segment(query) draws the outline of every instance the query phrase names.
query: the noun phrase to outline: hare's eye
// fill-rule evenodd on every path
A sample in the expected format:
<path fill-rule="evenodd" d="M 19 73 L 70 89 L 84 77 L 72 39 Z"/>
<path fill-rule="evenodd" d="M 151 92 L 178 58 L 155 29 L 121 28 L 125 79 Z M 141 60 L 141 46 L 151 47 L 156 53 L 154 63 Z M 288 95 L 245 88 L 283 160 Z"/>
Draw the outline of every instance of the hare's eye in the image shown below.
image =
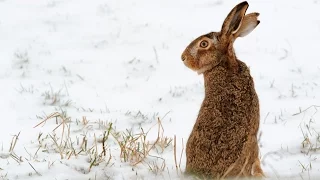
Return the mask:
<path fill-rule="evenodd" d="M 209 44 L 210 43 L 206 40 L 204 40 L 200 42 L 200 47 L 202 48 L 206 48 Z"/>

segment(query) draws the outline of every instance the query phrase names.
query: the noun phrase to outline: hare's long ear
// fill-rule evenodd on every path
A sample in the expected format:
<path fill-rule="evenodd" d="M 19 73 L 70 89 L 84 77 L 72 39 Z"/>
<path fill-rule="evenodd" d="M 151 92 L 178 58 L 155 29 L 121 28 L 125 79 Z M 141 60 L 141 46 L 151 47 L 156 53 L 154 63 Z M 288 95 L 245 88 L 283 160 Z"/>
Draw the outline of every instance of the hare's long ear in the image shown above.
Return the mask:
<path fill-rule="evenodd" d="M 247 2 L 248 1 L 244 1 L 235 6 L 230 12 L 224 21 L 221 31 L 222 35 L 228 38 L 231 35 L 237 33 L 237 32 L 240 28 L 247 9 L 249 5 Z"/>
<path fill-rule="evenodd" d="M 259 13 L 255 12 L 256 13 L 252 13 L 245 15 L 245 16 L 242 21 L 242 23 L 239 29 L 236 33 L 234 37 L 235 38 L 239 37 L 243 37 L 249 34 L 250 33 L 259 25 L 260 21 L 258 19 Z"/>

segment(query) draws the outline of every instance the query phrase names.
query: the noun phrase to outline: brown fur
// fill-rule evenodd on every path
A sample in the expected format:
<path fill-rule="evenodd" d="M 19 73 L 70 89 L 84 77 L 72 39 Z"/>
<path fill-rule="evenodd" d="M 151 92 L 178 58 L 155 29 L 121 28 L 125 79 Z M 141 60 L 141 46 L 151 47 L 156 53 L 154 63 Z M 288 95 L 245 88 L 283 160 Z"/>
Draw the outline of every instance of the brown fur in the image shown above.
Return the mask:
<path fill-rule="evenodd" d="M 216 177 L 253 176 L 260 177 L 264 176 L 260 166 L 259 155 L 259 149 L 257 139 L 260 118 L 259 107 L 259 101 L 254 87 L 254 83 L 249 70 L 246 64 L 236 58 L 233 47 L 233 43 L 236 38 L 245 36 L 253 30 L 259 23 L 257 19 L 259 13 L 254 13 L 244 16 L 248 6 L 248 2 L 242 2 L 233 8 L 223 24 L 221 32 L 213 32 L 203 35 L 191 42 L 182 55 L 182 59 L 186 66 L 204 76 L 205 96 L 196 121 L 186 145 L 186 154 L 187 158 L 186 167 L 186 172 L 201 176 Z M 208 41 L 208 47 L 200 47 L 202 41 Z"/>

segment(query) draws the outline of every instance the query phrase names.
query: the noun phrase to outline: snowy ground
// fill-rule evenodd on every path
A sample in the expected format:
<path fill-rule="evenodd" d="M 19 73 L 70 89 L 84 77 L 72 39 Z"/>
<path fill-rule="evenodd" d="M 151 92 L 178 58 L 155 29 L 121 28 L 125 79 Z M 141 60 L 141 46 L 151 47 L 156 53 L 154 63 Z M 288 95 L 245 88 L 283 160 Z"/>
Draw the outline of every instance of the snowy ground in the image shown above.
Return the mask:
<path fill-rule="evenodd" d="M 0 141 L 0 179 L 66 179 L 70 180 L 107 179 L 186 179 L 182 174 L 185 164 L 184 146 L 197 115 L 204 93 L 202 77 L 188 69 L 181 62 L 180 55 L 188 43 L 199 35 L 219 29 L 224 18 L 230 10 L 238 1 L 206 0 L 193 1 L 147 0 L 123 1 L 113 0 L 0 0 L 0 78 L 2 101 L 0 105 L 1 112 Z M 237 40 L 235 47 L 238 57 L 249 65 L 254 78 L 261 105 L 261 154 L 264 172 L 271 179 L 320 179 L 320 162 L 319 158 L 320 138 L 320 116 L 317 109 L 320 104 L 320 56 L 319 52 L 320 32 L 320 0 L 298 0 L 277 1 L 251 0 L 248 12 L 257 11 L 261 13 L 259 27 L 246 38 Z M 55 111 L 57 118 L 50 118 L 38 127 L 34 127 Z M 139 154 L 136 150 L 138 146 L 145 153 Z"/>

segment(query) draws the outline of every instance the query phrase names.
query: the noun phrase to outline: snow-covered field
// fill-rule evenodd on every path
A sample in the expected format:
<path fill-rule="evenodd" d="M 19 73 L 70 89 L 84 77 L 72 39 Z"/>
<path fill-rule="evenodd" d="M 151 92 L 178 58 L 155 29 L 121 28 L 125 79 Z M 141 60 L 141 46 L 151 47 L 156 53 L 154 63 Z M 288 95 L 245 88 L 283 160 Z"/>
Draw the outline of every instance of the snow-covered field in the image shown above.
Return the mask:
<path fill-rule="evenodd" d="M 1 96 L 0 157 L 0 179 L 66 179 L 70 180 L 107 179 L 184 179 L 185 155 L 184 146 L 197 115 L 204 95 L 203 78 L 184 66 L 179 57 L 189 42 L 201 34 L 219 30 L 226 15 L 238 1 L 206 0 L 176 0 L 137 0 L 133 1 L 105 0 L 0 0 L 0 92 Z M 257 11 L 261 13 L 260 17 L 261 23 L 250 35 L 236 41 L 235 47 L 238 57 L 250 66 L 260 100 L 261 108 L 261 134 L 260 138 L 262 166 L 269 179 L 320 179 L 320 121 L 320 112 L 316 112 L 320 107 L 320 0 L 268 0 L 250 0 L 248 12 Z"/>

